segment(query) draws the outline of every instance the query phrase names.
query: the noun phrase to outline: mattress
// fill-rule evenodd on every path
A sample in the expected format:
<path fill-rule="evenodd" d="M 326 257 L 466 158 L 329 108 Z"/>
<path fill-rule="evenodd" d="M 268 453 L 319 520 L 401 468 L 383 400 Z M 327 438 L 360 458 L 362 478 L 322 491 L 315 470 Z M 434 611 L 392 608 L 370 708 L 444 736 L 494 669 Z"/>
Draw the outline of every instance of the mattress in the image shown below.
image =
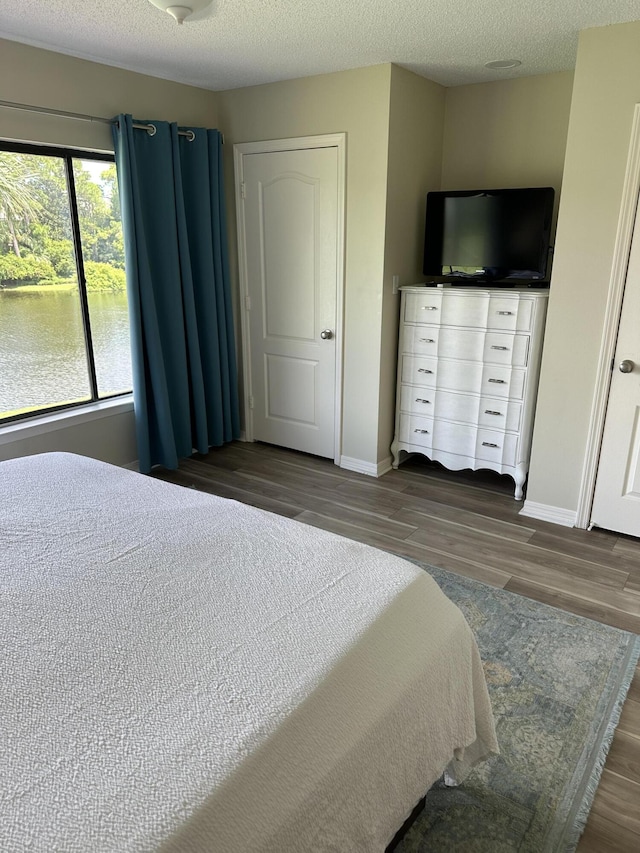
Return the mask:
<path fill-rule="evenodd" d="M 473 765 L 497 751 L 492 714 L 477 647 L 465 619 L 424 570 L 384 552 L 248 506 L 170 484 L 83 457 L 56 452 L 0 463 L 0 851 L 216 853 L 383 850 L 418 800 L 445 770 L 460 781 Z"/>

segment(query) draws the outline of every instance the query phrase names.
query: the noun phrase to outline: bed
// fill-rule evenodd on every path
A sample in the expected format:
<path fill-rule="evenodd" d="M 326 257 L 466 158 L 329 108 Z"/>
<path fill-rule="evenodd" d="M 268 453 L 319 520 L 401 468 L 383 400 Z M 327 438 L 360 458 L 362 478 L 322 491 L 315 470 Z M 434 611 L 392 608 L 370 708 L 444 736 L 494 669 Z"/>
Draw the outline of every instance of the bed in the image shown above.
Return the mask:
<path fill-rule="evenodd" d="M 497 751 L 492 715 L 477 647 L 464 617 L 423 570 L 397 557 L 269 513 L 72 454 L 54 453 L 0 462 L 0 850 L 7 851 L 206 853 L 314 851 L 383 851 L 419 799 L 444 771 L 459 782 L 473 765 Z"/>

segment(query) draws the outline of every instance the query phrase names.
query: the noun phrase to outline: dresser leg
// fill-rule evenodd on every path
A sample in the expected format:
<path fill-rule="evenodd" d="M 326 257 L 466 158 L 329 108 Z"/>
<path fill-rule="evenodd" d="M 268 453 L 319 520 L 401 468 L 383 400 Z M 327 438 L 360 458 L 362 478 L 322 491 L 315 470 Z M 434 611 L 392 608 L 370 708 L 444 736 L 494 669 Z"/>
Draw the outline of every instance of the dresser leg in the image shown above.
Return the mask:
<path fill-rule="evenodd" d="M 515 486 L 515 500 L 519 501 L 523 499 L 523 487 L 526 480 L 527 472 L 525 468 L 517 468 L 514 474 Z"/>
<path fill-rule="evenodd" d="M 399 442 L 397 436 L 394 436 L 394 439 L 390 447 L 390 449 L 392 456 L 392 468 L 397 469 L 399 465 Z"/>

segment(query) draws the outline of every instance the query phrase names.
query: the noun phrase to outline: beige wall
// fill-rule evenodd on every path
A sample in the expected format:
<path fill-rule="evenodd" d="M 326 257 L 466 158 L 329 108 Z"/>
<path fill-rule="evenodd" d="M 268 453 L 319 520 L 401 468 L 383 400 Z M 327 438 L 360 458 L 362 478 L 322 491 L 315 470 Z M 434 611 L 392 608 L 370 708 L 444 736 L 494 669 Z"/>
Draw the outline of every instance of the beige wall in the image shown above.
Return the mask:
<path fill-rule="evenodd" d="M 447 92 L 444 134 L 444 153 L 442 167 L 442 189 L 486 188 L 551 185 L 559 192 L 562 180 L 573 80 L 571 71 L 552 74 L 450 88 Z"/>
<path fill-rule="evenodd" d="M 596 381 L 596 374 L 628 150 L 634 105 L 640 101 L 640 22 L 587 30 L 580 34 L 554 264 L 527 500 L 572 511 L 576 510 Z"/>
<path fill-rule="evenodd" d="M 131 403 L 127 408 L 132 410 L 122 413 L 106 412 L 86 420 L 79 418 L 77 423 L 69 423 L 69 419 L 48 426 L 46 430 L 31 428 L 28 435 L 22 434 L 20 438 L 15 438 L 10 434 L 0 435 L 0 460 L 4 460 L 39 453 L 55 451 L 76 453 L 118 465 L 125 465 L 137 459 L 137 448 L 132 407 Z M 20 433 L 24 424 L 15 424 Z"/>
<path fill-rule="evenodd" d="M 2 100 L 109 118 L 121 113 L 131 113 L 137 118 L 155 118 L 187 125 L 215 127 L 217 122 L 216 97 L 212 92 L 44 50 L 10 41 L 0 39 L 0 73 Z M 111 128 L 104 124 L 77 121 L 0 108 L 0 138 L 112 151 Z"/>
<path fill-rule="evenodd" d="M 442 171 L 442 189 L 552 186 L 555 190 L 554 218 L 552 231 L 554 235 L 562 183 L 573 83 L 573 71 L 457 87 L 447 90 Z"/>
<path fill-rule="evenodd" d="M 79 113 L 110 117 L 122 112 L 132 113 L 135 117 L 177 121 L 181 124 L 212 127 L 217 124 L 216 97 L 214 93 L 0 39 L 0 74 L 2 100 Z M 137 457 L 133 413 L 129 412 L 85 421 L 73 427 L 64 427 L 17 441 L 0 444 L 0 458 L 54 450 L 71 450 L 118 464 L 131 462 Z M 82 122 L 0 108 L 0 138 L 97 150 L 112 150 L 111 129 L 106 124 Z"/>
<path fill-rule="evenodd" d="M 233 143 L 347 132 L 345 300 L 344 306 L 345 330 L 342 455 L 375 465 L 378 454 L 378 423 L 386 201 L 390 79 L 391 65 L 382 65 L 357 70 L 306 78 L 218 93 L 219 120 L 229 152 Z M 235 245 L 235 205 L 233 193 L 232 157 L 227 156 L 227 190 L 231 245 Z M 234 258 L 233 274 L 237 285 L 237 264 Z"/>
<path fill-rule="evenodd" d="M 388 459 L 394 425 L 399 296 L 393 294 L 393 276 L 397 274 L 401 285 L 421 282 L 424 238 L 425 203 L 427 191 L 440 188 L 440 175 L 442 160 L 442 139 L 446 89 L 397 66 L 392 66 L 391 73 L 387 191 L 381 349 L 378 454 L 378 462 Z"/>

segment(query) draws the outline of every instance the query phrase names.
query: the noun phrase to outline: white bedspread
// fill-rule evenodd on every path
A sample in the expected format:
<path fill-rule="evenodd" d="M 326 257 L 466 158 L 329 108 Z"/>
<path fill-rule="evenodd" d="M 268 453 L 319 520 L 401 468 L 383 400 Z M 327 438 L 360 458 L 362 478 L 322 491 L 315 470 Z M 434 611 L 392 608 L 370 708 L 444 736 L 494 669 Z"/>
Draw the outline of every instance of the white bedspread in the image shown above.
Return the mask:
<path fill-rule="evenodd" d="M 490 706 L 476 644 L 463 616 L 424 571 L 386 553 L 268 513 L 70 454 L 47 454 L 0 464 L 0 850 L 67 853 L 154 851 L 158 853 L 382 851 L 414 805 L 457 753 L 451 769 L 463 776 L 466 767 L 497 749 Z"/>

